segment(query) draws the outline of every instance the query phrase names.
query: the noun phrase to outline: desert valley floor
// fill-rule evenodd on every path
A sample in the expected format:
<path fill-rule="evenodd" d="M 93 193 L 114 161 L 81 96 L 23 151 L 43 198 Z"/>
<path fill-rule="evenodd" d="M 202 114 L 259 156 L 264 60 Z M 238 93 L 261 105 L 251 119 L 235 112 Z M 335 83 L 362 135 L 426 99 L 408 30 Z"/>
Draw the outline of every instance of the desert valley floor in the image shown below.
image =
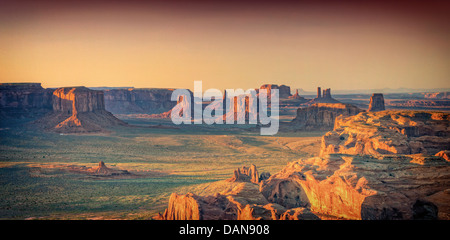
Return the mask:
<path fill-rule="evenodd" d="M 116 126 L 108 133 L 82 135 L 53 133 L 18 127 L 4 128 L 0 130 L 0 194 L 0 215 L 2 219 L 150 219 L 167 207 L 170 194 L 174 192 L 180 194 L 191 192 L 197 193 L 209 183 L 229 178 L 235 169 L 253 164 L 257 166 L 259 172 L 277 173 L 289 162 L 299 159 L 318 155 L 321 137 L 325 132 L 279 133 L 274 136 L 260 136 L 258 131 L 248 131 L 241 129 L 231 129 L 226 126 L 183 126 L 179 128 L 158 128 L 153 126 L 174 126 L 169 120 L 125 119 L 134 126 Z M 127 170 L 131 175 L 102 177 L 69 170 L 96 167 L 101 160 L 110 168 Z"/>

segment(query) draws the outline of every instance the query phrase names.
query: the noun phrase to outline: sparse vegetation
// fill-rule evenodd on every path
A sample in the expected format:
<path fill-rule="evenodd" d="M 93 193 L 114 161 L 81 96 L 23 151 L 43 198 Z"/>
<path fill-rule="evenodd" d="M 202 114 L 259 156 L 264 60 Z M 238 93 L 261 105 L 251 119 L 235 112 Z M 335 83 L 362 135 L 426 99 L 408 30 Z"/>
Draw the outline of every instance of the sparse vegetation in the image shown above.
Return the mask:
<path fill-rule="evenodd" d="M 18 128 L 5 129 L 0 131 L 0 205 L 0 219 L 148 219 L 165 208 L 171 192 L 184 192 L 196 189 L 196 185 L 229 178 L 235 168 L 245 165 L 255 164 L 261 172 L 277 172 L 288 162 L 304 157 L 309 157 L 319 152 L 321 132 L 295 133 L 282 133 L 269 137 L 259 135 L 259 131 L 246 131 L 239 128 L 226 126 L 217 127 L 193 126 L 183 126 L 179 129 L 144 128 L 150 126 L 169 123 L 161 120 L 131 120 L 144 127 L 116 127 L 110 134 L 76 135 L 38 132 L 33 130 Z M 55 170 L 43 171 L 39 166 L 51 164 L 68 164 L 92 167 L 101 161 L 105 162 L 108 166 L 131 171 L 159 171 L 168 174 L 163 176 L 133 179 L 110 179 L 106 180 L 90 179 L 80 174 Z"/>

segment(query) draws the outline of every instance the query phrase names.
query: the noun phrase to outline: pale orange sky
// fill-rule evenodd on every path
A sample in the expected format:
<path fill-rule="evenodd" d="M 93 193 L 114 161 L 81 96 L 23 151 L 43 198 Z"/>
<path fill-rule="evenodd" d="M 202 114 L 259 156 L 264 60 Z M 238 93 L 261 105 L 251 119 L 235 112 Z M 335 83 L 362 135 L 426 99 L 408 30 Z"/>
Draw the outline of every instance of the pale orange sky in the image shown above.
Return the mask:
<path fill-rule="evenodd" d="M 79 7 L 42 7 L 3 16 L 0 22 L 0 82 L 41 82 L 44 87 L 83 86 L 92 87 L 105 86 L 116 87 L 121 86 L 175 88 L 193 88 L 194 80 L 202 80 L 204 90 L 208 88 L 254 88 L 266 83 L 286 84 L 294 88 L 312 90 L 318 86 L 337 89 L 399 88 L 448 88 L 450 76 L 450 55 L 448 22 L 441 22 L 418 15 L 413 16 L 390 9 L 362 8 L 355 9 L 347 6 L 310 5 L 295 7 L 260 7 L 249 6 L 233 8 L 213 7 L 187 10 L 173 5 L 149 4 L 144 6 L 124 5 Z"/>

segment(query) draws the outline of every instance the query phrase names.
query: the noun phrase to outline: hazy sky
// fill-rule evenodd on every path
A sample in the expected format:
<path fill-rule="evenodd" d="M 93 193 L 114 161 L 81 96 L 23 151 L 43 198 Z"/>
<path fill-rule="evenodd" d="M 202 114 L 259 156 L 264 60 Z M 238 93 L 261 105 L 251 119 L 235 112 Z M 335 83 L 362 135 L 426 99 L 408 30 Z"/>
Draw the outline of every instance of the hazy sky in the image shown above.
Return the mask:
<path fill-rule="evenodd" d="M 116 87 L 122 86 L 173 88 L 193 88 L 194 80 L 202 80 L 204 90 L 208 88 L 254 88 L 266 83 L 284 84 L 311 91 L 318 86 L 335 89 L 398 88 L 448 88 L 450 77 L 450 8 L 444 1 L 428 2 L 424 6 L 419 2 L 363 4 L 349 2 L 337 4 L 332 1 L 319 3 L 284 4 L 255 1 L 243 2 L 235 1 L 174 1 L 119 3 L 107 1 L 81 5 L 76 2 L 55 1 L 23 2 L 11 1 L 14 3 L 0 3 L 0 82 L 41 82 L 44 87 L 83 86 L 91 87 L 104 86 Z"/>

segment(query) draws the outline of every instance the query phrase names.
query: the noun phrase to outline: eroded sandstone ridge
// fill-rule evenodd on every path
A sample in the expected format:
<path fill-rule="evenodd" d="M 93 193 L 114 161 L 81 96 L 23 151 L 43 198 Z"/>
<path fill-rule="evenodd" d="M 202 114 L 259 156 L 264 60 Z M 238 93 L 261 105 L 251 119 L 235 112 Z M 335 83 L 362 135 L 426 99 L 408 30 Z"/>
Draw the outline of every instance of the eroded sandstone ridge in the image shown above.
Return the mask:
<path fill-rule="evenodd" d="M 279 98 L 289 98 L 291 95 L 291 90 L 289 86 L 283 85 L 279 85 L 281 86 L 274 84 L 265 84 L 261 86 L 260 89 L 267 89 L 267 96 L 271 96 L 271 90 L 274 89 L 278 89 L 279 91 Z M 255 89 L 258 91 L 259 91 L 259 89 Z"/>
<path fill-rule="evenodd" d="M 126 124 L 115 117 L 109 112 L 104 109 L 104 97 L 102 91 L 91 90 L 84 87 L 57 88 L 53 93 L 53 112 L 34 122 L 36 124 L 46 130 L 62 133 L 78 133 L 103 132 L 108 127 Z"/>
<path fill-rule="evenodd" d="M 370 112 L 379 111 L 383 111 L 385 110 L 385 106 L 383 94 L 379 93 L 375 93 L 371 96 L 368 111 Z"/>
<path fill-rule="evenodd" d="M 421 153 L 433 155 L 442 150 L 450 150 L 450 114 L 442 112 L 410 111 L 384 111 L 382 112 L 364 112 L 352 117 L 338 117 L 336 120 L 334 130 L 324 135 L 322 141 L 321 156 L 332 153 L 357 154 L 369 154 L 373 155 L 386 154 L 414 154 Z"/>

